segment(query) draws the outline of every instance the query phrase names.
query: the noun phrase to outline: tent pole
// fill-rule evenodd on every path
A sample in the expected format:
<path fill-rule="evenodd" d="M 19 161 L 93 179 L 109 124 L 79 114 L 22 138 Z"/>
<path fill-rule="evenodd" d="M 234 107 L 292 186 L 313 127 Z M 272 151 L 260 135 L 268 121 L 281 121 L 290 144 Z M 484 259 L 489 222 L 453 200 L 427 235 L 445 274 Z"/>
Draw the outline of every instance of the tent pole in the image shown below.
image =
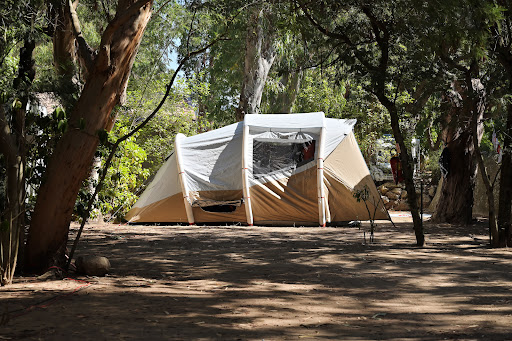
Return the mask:
<path fill-rule="evenodd" d="M 320 226 L 325 227 L 326 223 L 326 214 L 325 195 L 323 183 L 324 179 L 323 169 L 324 155 L 324 147 L 325 139 L 324 141 L 325 131 L 325 127 L 322 127 L 320 133 L 318 149 L 317 164 L 317 184 L 318 200 L 319 218 L 319 222 Z"/>
<path fill-rule="evenodd" d="M 184 171 L 182 165 L 181 143 L 181 139 L 185 137 L 185 134 L 178 133 L 175 138 L 175 144 L 176 160 L 183 197 L 188 221 L 191 226 L 195 223 L 191 203 L 189 196 L 188 185 L 187 187 Z"/>
<path fill-rule="evenodd" d="M 244 123 L 243 132 L 242 157 L 242 172 L 243 192 L 245 207 L 247 223 L 249 226 L 253 226 L 253 217 L 251 201 L 249 186 L 249 172 L 248 168 L 249 162 L 248 150 L 249 130 L 249 126 Z"/>

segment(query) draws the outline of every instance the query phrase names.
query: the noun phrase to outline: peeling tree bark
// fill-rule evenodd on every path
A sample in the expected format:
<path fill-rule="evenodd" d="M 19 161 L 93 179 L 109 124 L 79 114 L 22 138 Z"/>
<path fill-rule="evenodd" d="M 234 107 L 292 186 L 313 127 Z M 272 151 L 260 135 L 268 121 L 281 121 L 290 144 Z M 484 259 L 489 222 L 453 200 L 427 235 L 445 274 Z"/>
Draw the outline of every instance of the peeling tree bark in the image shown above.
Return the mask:
<path fill-rule="evenodd" d="M 443 222 L 466 225 L 471 223 L 472 219 L 473 195 L 477 173 L 477 163 L 475 157 L 475 149 L 472 135 L 471 122 L 473 118 L 473 106 L 468 91 L 478 91 L 474 89 L 468 90 L 458 82 L 454 82 L 452 91 L 449 97 L 449 102 L 451 106 L 450 113 L 445 116 L 443 135 L 446 145 L 447 152 L 450 156 L 449 171 L 443 182 L 440 199 L 432 218 L 432 222 Z M 477 113 L 475 119 L 481 127 L 483 115 L 483 111 Z M 483 129 L 478 129 L 477 140 L 479 144 L 483 133 Z"/>
<path fill-rule="evenodd" d="M 72 25 L 70 17 L 68 14 L 69 11 L 66 6 L 70 6 L 65 4 L 61 4 L 57 11 L 55 22 L 55 28 L 53 36 L 53 50 L 54 64 L 57 74 L 70 77 L 71 78 L 75 72 L 76 51 L 75 44 L 75 39 Z M 78 4 L 78 1 L 75 1 L 72 5 L 75 9 Z"/>
<path fill-rule="evenodd" d="M 35 209 L 33 214 L 27 243 L 26 264 L 27 271 L 40 272 L 55 263 L 61 265 L 65 263 L 64 255 L 73 208 L 81 183 L 87 177 L 99 141 L 98 132 L 113 127 L 114 119 L 111 115 L 112 110 L 121 100 L 124 94 L 135 56 L 151 14 L 152 1 L 119 0 L 116 15 L 103 34 L 97 56 L 90 63 L 84 88 L 69 120 L 69 127 L 59 142 L 52 156 L 45 176 L 45 180 L 38 193 Z M 87 61 L 88 50 L 82 37 L 75 30 L 75 37 Z"/>
<path fill-rule="evenodd" d="M 246 114 L 258 114 L 264 87 L 269 71 L 275 59 L 276 54 L 274 47 L 274 34 L 273 30 L 268 22 L 268 18 L 270 9 L 260 8 L 255 8 L 250 15 L 246 39 L 246 50 L 244 64 L 244 75 L 239 104 L 235 113 L 237 121 L 242 121 Z"/>

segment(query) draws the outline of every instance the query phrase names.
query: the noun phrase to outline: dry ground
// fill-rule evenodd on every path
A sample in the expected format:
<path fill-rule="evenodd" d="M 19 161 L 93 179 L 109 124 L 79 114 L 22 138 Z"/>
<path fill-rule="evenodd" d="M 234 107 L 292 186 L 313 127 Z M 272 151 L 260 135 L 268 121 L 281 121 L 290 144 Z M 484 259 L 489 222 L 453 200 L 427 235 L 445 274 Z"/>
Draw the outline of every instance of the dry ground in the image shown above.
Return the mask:
<path fill-rule="evenodd" d="M 511 254 L 509 249 L 488 249 L 485 224 L 481 223 L 467 228 L 426 224 L 427 246 L 419 249 L 415 247 L 411 224 L 402 220 L 395 229 L 388 223 L 380 223 L 373 244 L 364 244 L 363 230 L 352 228 L 241 227 L 237 226 L 205 227 L 91 225 L 86 228 L 77 254 L 96 254 L 108 257 L 112 264 L 111 274 L 106 277 L 74 277 L 83 281 L 18 277 L 13 285 L 0 288 L 0 314 L 4 319 L 0 332 L 0 340 L 124 340 L 321 340 L 512 340 L 512 291 Z"/>

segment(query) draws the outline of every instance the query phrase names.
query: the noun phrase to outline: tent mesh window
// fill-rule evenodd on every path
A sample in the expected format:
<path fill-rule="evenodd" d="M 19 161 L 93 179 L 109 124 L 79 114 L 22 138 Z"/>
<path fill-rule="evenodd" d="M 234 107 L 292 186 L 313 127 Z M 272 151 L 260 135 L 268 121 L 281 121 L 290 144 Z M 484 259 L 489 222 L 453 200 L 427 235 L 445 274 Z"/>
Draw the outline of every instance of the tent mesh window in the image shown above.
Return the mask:
<path fill-rule="evenodd" d="M 253 176 L 256 178 L 282 171 L 293 170 L 315 160 L 315 140 L 311 140 L 304 142 L 295 142 L 288 140 L 264 141 L 255 139 L 253 142 Z"/>

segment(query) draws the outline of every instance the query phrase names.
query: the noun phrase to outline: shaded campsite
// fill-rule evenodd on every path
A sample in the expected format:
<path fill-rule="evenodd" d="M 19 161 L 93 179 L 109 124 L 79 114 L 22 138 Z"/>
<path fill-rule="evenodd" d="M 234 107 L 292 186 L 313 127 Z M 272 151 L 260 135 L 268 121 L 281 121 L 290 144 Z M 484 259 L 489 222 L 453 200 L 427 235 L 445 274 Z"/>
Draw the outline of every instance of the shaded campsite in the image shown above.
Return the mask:
<path fill-rule="evenodd" d="M 506 266 L 512 257 L 506 249 L 488 249 L 488 238 L 484 222 L 462 229 L 458 226 L 426 224 L 427 244 L 423 249 L 414 247 L 414 236 L 408 218 L 397 218 L 397 228 L 380 221 L 373 245 L 364 243 L 362 228 L 249 227 L 237 226 L 204 227 L 188 226 L 140 226 L 90 225 L 86 227 L 78 252 L 107 256 L 112 264 L 111 274 L 105 277 L 76 277 L 82 281 L 18 277 L 13 285 L 1 288 L 2 313 L 10 310 L 10 319 L 1 328 L 0 339 L 30 339 L 61 340 L 70 339 L 263 340 L 334 339 L 380 340 L 473 339 L 500 340 L 511 339 L 512 295 L 512 275 Z"/>

